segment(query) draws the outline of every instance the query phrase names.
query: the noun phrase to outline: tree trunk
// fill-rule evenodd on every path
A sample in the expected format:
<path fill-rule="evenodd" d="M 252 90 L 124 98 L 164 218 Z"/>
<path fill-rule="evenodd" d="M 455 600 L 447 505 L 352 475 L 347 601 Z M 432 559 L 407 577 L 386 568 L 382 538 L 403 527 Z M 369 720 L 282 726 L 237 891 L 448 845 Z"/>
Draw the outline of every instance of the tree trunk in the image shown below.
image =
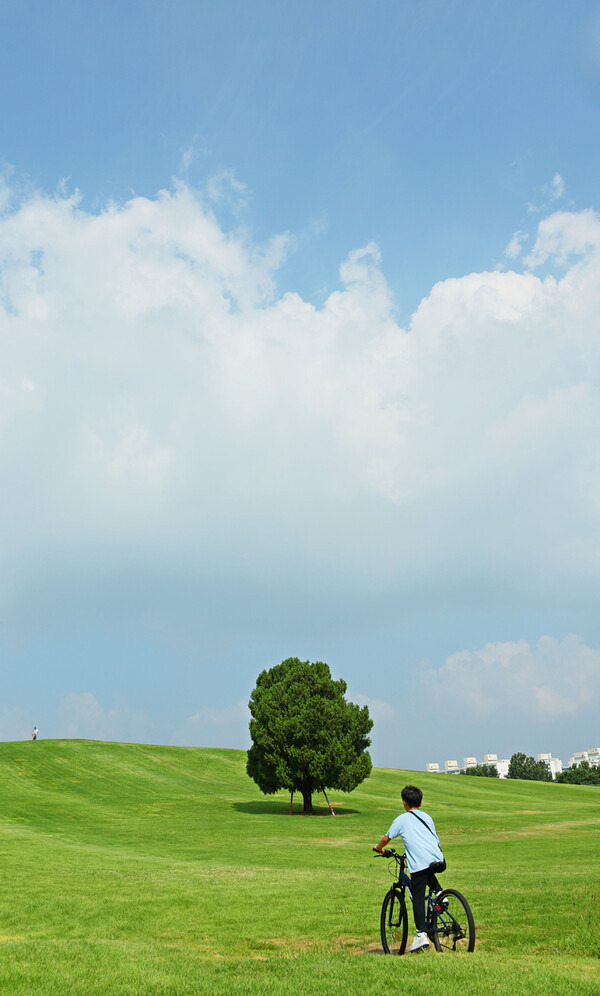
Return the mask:
<path fill-rule="evenodd" d="M 308 788 L 301 788 L 303 799 L 303 810 L 304 814 L 313 814 L 312 801 L 312 789 Z"/>

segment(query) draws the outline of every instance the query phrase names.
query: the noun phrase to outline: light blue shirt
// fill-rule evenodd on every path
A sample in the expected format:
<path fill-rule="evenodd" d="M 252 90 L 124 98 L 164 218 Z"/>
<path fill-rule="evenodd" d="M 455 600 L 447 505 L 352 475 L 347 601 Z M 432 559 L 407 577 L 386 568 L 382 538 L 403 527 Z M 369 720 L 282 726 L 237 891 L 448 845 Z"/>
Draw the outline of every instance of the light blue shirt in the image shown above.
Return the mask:
<path fill-rule="evenodd" d="M 408 869 L 410 873 L 417 872 L 428 868 L 432 862 L 444 860 L 435 828 L 433 820 L 428 814 L 418 810 L 419 820 L 412 811 L 402 813 L 395 819 L 387 832 L 387 836 L 391 839 L 401 836 L 404 845 L 407 858 Z M 420 821 L 423 820 L 426 826 Z"/>

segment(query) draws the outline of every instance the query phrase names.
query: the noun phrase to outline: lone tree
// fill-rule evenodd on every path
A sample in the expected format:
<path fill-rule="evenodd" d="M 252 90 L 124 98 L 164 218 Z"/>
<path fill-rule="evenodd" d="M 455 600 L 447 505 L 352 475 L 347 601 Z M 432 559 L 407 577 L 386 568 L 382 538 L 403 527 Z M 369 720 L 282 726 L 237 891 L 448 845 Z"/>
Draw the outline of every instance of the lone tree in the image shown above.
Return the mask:
<path fill-rule="evenodd" d="M 297 658 L 289 658 L 273 668 L 261 672 L 249 702 L 252 746 L 248 751 L 247 772 L 264 794 L 273 794 L 281 789 L 302 792 L 304 813 L 312 813 L 312 793 L 330 788 L 350 792 L 370 774 L 372 763 L 367 749 L 371 742 L 368 736 L 373 724 L 366 706 L 361 707 L 344 699 L 347 683 L 343 680 L 334 681 L 327 663 L 302 661 Z"/>

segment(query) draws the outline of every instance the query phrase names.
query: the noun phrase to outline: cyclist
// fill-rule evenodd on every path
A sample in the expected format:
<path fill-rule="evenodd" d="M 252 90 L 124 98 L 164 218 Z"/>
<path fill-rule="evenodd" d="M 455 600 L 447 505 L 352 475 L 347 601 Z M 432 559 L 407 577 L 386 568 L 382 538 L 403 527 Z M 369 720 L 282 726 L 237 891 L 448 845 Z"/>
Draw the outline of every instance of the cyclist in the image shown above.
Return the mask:
<path fill-rule="evenodd" d="M 399 815 L 392 823 L 387 833 L 373 849 L 381 854 L 391 839 L 401 836 L 405 848 L 408 868 L 411 878 L 411 890 L 416 935 L 408 951 L 414 952 L 427 947 L 430 943 L 426 931 L 425 896 L 426 886 L 438 893 L 441 889 L 435 873 L 443 871 L 446 866 L 433 820 L 426 812 L 418 813 L 424 795 L 417 786 L 407 785 L 401 792 L 405 812 Z"/>

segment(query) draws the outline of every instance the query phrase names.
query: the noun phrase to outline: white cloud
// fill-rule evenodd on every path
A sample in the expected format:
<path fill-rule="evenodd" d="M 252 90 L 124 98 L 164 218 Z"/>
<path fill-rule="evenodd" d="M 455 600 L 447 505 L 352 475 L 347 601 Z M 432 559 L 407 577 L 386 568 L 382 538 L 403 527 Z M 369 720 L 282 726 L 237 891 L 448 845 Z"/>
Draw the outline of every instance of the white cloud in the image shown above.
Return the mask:
<path fill-rule="evenodd" d="M 115 740 L 137 742 L 144 741 L 148 726 L 148 721 L 144 714 L 124 706 L 118 706 L 106 711 L 91 692 L 73 692 L 65 695 L 57 709 L 57 714 L 59 723 L 57 737 L 105 740 Z"/>
<path fill-rule="evenodd" d="M 206 157 L 206 150 L 200 141 L 198 136 L 195 135 L 189 145 L 182 150 L 180 160 L 180 175 L 186 179 L 192 166 L 196 162 Z"/>
<path fill-rule="evenodd" d="M 225 169 L 214 174 L 207 180 L 207 193 L 210 200 L 216 203 L 224 200 L 232 204 L 237 208 L 244 206 L 247 202 L 249 192 L 247 186 L 235 177 L 235 172 L 231 169 Z"/>
<path fill-rule="evenodd" d="M 250 714 L 246 700 L 240 700 L 235 703 L 223 709 L 203 708 L 189 718 L 190 722 L 198 724 L 208 723 L 213 726 L 226 726 L 233 722 L 240 720 L 248 724 L 250 719 Z"/>
<path fill-rule="evenodd" d="M 505 250 L 505 256 L 511 259 L 515 259 L 522 253 L 523 244 L 528 238 L 529 236 L 521 231 L 517 231 L 513 235 Z"/>
<path fill-rule="evenodd" d="M 563 177 L 558 173 L 556 173 L 549 187 L 549 192 L 552 200 L 560 199 L 564 196 L 565 184 Z"/>
<path fill-rule="evenodd" d="M 362 707 L 366 705 L 369 710 L 369 714 L 374 723 L 390 722 L 396 719 L 396 712 L 392 706 L 387 702 L 383 700 L 370 697 L 364 694 L 348 692 L 346 698 Z"/>
<path fill-rule="evenodd" d="M 239 748 L 247 748 L 250 744 L 249 731 L 250 713 L 246 699 L 242 699 L 223 709 L 218 709 L 207 707 L 202 708 L 188 719 L 183 729 L 178 735 L 184 742 L 199 746 L 213 746 Z"/>
<path fill-rule="evenodd" d="M 276 271 L 292 244 L 286 235 L 256 246 L 245 233 L 225 233 L 201 194 L 178 182 L 174 190 L 90 214 L 79 196 L 33 194 L 0 218 L 0 475 L 6 501 L 0 537 L 17 573 L 35 575 L 38 556 L 102 558 L 111 544 L 132 558 L 167 558 L 208 576 L 241 564 L 280 579 L 301 570 L 367 589 L 375 573 L 380 585 L 430 586 L 434 578 L 451 574 L 456 584 L 482 574 L 562 584 L 599 570 L 600 469 L 593 458 L 600 412 L 600 223 L 594 212 L 559 212 L 541 221 L 528 266 L 554 262 L 568 267 L 560 278 L 513 272 L 473 273 L 438 283 L 418 307 L 407 330 L 399 327 L 376 245 L 352 251 L 340 269 L 340 286 L 318 309 L 295 293 L 277 294 Z"/>
<path fill-rule="evenodd" d="M 474 651 L 465 650 L 449 656 L 440 668 L 423 667 L 419 674 L 419 682 L 427 688 L 433 702 L 464 721 L 486 724 L 490 719 L 504 716 L 513 723 L 515 718 L 542 721 L 569 719 L 595 712 L 600 704 L 600 651 L 587 647 L 578 636 L 570 636 L 562 641 L 544 635 L 533 648 L 525 641 L 486 644 L 482 649 Z"/>
<path fill-rule="evenodd" d="M 4 176 L 0 175 L 0 213 L 5 212 L 9 207 L 13 198 L 13 192 L 9 184 Z"/>
<path fill-rule="evenodd" d="M 530 254 L 525 260 L 526 265 L 533 269 L 550 260 L 563 267 L 571 257 L 582 257 L 589 265 L 591 253 L 596 255 L 600 247 L 600 219 L 594 211 L 589 209 L 576 213 L 563 211 L 555 213 L 540 222 L 536 241 Z"/>

